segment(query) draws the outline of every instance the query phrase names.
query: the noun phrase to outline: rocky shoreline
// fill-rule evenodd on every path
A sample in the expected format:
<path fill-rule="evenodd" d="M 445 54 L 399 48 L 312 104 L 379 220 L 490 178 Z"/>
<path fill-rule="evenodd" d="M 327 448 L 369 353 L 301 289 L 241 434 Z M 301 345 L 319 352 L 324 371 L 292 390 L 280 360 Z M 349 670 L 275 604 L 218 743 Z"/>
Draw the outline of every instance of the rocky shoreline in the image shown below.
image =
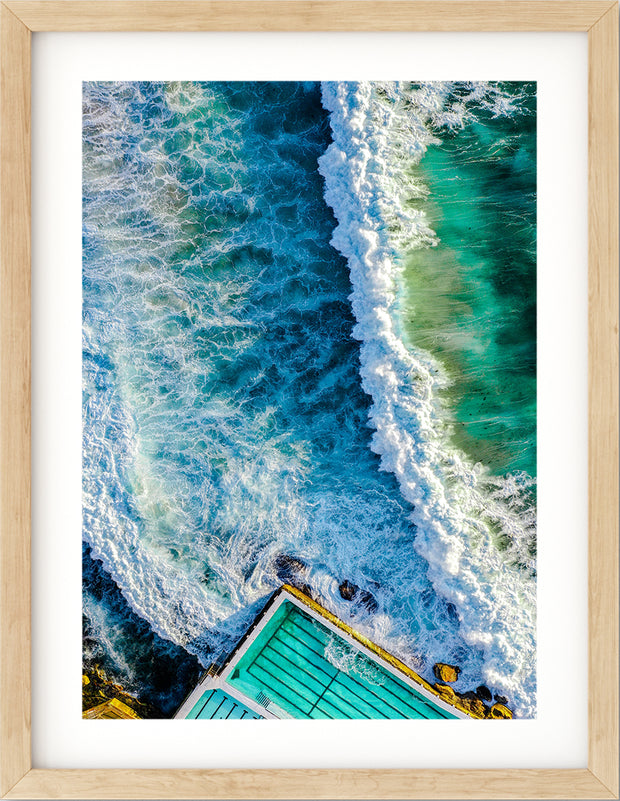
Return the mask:
<path fill-rule="evenodd" d="M 432 685 L 444 700 L 480 718 L 503 719 L 511 719 L 514 715 L 507 705 L 508 701 L 504 696 L 498 695 L 493 696 L 489 688 L 484 685 L 478 686 L 475 691 L 457 692 L 449 684 L 456 682 L 461 671 L 459 667 L 443 663 L 436 663 L 433 667 L 434 676 L 438 680 Z"/>
<path fill-rule="evenodd" d="M 434 683 L 430 684 L 424 680 L 424 684 L 446 702 L 474 717 L 481 719 L 511 719 L 514 715 L 508 704 L 508 699 L 498 694 L 493 695 L 490 689 L 481 683 L 475 690 L 460 692 L 450 686 L 458 681 L 461 670 L 458 666 L 445 663 L 436 663 L 433 667 Z M 82 710 L 84 714 L 108 702 L 115 701 L 125 705 L 137 716 L 144 719 L 165 719 L 171 717 L 153 703 L 141 700 L 110 678 L 98 663 L 83 664 L 82 689 Z M 301 559 L 281 553 L 276 559 L 274 566 L 279 579 L 291 585 L 317 602 L 321 601 L 302 578 L 306 570 L 306 565 Z M 372 614 L 379 606 L 372 592 L 361 588 L 346 579 L 337 587 L 343 600 L 359 604 Z"/>
<path fill-rule="evenodd" d="M 108 701 L 119 701 L 133 711 L 140 718 L 146 719 L 151 718 L 163 718 L 167 717 L 163 712 L 153 705 L 139 700 L 107 676 L 100 666 L 95 664 L 90 666 L 83 666 L 82 683 L 82 712 L 84 713 Z"/>

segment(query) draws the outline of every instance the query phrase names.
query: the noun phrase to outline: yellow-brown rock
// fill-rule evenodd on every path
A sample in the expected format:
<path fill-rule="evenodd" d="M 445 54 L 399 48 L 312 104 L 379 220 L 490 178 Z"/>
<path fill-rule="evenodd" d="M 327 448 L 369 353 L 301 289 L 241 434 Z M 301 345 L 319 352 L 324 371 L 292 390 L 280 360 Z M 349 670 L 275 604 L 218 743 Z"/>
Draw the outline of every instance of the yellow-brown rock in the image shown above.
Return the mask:
<path fill-rule="evenodd" d="M 110 708 L 114 710 L 114 716 L 119 717 L 116 713 L 120 710 L 119 703 L 132 711 L 124 716 L 140 718 L 161 718 L 166 717 L 162 712 L 149 704 L 140 701 L 106 676 L 103 670 L 97 665 L 87 665 L 83 667 L 82 690 L 82 709 L 83 713 L 98 707 L 108 709 L 105 703 L 115 701 Z M 101 717 L 96 712 L 89 716 Z"/>
<path fill-rule="evenodd" d="M 444 700 L 452 701 L 456 698 L 456 694 L 452 687 L 445 684 L 435 683 L 434 687 Z"/>
<path fill-rule="evenodd" d="M 436 679 L 440 682 L 448 683 L 456 682 L 461 671 L 459 667 L 450 665 L 445 663 L 436 663 L 433 667 L 433 672 Z"/>
<path fill-rule="evenodd" d="M 512 719 L 513 715 L 512 711 L 504 705 L 500 703 L 495 703 L 489 711 L 489 717 L 497 719 Z"/>
<path fill-rule="evenodd" d="M 480 718 L 486 717 L 488 709 L 482 701 L 477 698 L 466 697 L 460 696 L 459 701 L 460 705 L 467 711 Z"/>
<path fill-rule="evenodd" d="M 132 708 L 115 698 L 107 701 L 99 705 L 83 711 L 82 716 L 85 719 L 140 719 L 140 717 Z"/>

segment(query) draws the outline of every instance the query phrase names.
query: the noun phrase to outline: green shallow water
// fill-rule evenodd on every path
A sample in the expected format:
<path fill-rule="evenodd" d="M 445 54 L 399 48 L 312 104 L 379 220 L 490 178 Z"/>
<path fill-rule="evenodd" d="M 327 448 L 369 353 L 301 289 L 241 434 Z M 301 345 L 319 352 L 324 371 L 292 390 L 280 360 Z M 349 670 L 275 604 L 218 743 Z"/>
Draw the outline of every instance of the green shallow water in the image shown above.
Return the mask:
<path fill-rule="evenodd" d="M 440 142 L 429 147 L 415 172 L 429 190 L 428 197 L 413 204 L 424 211 L 439 240 L 438 246 L 410 251 L 404 256 L 402 324 L 409 345 L 429 351 L 442 363 L 451 383 L 442 393 L 452 424 L 452 443 L 499 476 L 520 470 L 536 477 L 536 161 L 535 84 L 519 86 L 525 95 L 521 114 L 497 119 L 482 111 L 460 131 L 440 133 Z"/>

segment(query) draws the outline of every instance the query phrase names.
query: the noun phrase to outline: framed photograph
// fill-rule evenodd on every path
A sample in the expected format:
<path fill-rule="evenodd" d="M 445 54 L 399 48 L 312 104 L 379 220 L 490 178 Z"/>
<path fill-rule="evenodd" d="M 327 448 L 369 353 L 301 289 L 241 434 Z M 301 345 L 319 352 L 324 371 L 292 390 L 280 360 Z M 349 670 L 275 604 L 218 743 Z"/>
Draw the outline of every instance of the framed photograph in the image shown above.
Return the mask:
<path fill-rule="evenodd" d="M 1 429 L 2 445 L 0 789 L 5 798 L 618 798 L 618 5 L 610 2 L 245 2 L 70 2 L 14 0 L 1 6 Z"/>

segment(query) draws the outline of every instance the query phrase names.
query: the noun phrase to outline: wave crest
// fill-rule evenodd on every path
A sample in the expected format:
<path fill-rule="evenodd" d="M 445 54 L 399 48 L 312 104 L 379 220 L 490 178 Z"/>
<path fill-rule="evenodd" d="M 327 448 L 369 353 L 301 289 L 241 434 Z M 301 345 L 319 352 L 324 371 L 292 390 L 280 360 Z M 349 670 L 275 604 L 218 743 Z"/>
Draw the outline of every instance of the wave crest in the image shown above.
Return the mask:
<path fill-rule="evenodd" d="M 437 392 L 449 381 L 441 365 L 430 354 L 405 347 L 398 319 L 400 256 L 407 249 L 436 244 L 436 237 L 422 211 L 411 208 L 410 199 L 422 197 L 427 190 L 416 182 L 411 167 L 418 162 L 441 128 L 465 126 L 478 106 L 498 115 L 518 111 L 518 100 L 507 98 L 495 84 L 426 84 L 415 87 L 407 84 L 323 83 L 322 103 L 329 112 L 334 141 L 318 164 L 325 181 L 325 198 L 339 221 L 331 243 L 347 258 L 353 291 L 350 297 L 356 321 L 354 336 L 361 341 L 361 373 L 363 389 L 373 398 L 369 418 L 374 431 L 371 447 L 381 458 L 381 469 L 395 474 L 404 497 L 414 506 L 412 518 L 417 527 L 414 549 L 429 563 L 429 576 L 436 590 L 457 608 L 462 636 L 469 645 L 484 650 L 483 678 L 490 686 L 510 696 L 520 716 L 532 716 L 535 711 L 535 562 L 532 555 L 536 517 L 528 502 L 528 490 L 534 481 L 524 473 L 497 480 L 481 465 L 476 465 L 449 445 L 447 421 Z"/>

